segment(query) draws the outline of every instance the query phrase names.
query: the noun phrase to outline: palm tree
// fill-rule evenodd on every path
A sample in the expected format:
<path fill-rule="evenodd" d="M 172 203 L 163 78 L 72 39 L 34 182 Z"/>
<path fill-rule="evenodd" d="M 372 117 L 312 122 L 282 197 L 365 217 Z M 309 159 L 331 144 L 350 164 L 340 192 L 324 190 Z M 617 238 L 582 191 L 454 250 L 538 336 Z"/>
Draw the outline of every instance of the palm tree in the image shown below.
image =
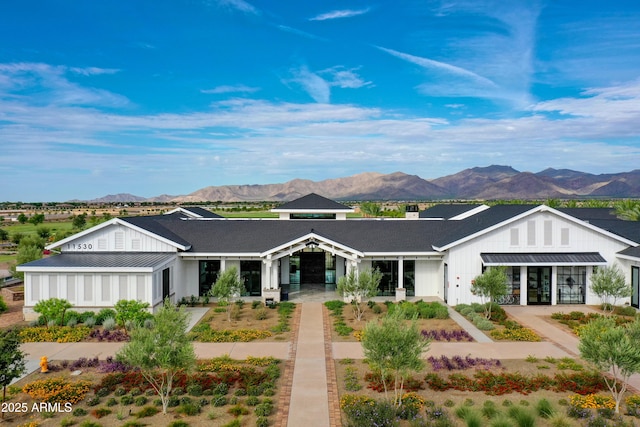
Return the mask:
<path fill-rule="evenodd" d="M 635 221 L 640 221 L 640 200 L 625 199 L 616 203 L 615 208 L 616 215 L 622 219 L 626 220 Z"/>

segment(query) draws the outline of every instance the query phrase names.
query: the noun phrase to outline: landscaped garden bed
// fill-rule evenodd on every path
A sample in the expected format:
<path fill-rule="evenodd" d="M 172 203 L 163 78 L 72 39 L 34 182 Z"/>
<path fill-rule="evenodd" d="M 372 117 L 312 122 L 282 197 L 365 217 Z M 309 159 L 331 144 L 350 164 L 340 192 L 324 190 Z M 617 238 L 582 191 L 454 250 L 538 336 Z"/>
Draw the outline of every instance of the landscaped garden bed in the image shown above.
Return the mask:
<path fill-rule="evenodd" d="M 360 341 L 363 329 L 368 321 L 378 320 L 397 309 L 401 308 L 409 319 L 415 315 L 417 324 L 424 337 L 431 340 L 457 342 L 467 342 L 474 341 L 472 337 L 453 320 L 449 318 L 447 307 L 438 302 L 426 302 L 422 301 L 394 303 L 389 301 L 382 303 L 371 301 L 364 305 L 364 316 L 359 322 L 350 305 L 339 300 L 334 300 L 324 303 L 330 313 L 330 318 L 333 341 L 348 342 Z"/>
<path fill-rule="evenodd" d="M 112 359 L 103 360 L 87 359 L 50 363 L 48 374 L 33 373 L 9 388 L 9 399 L 5 404 L 5 422 L 25 426 L 50 425 L 95 427 L 156 425 L 161 426 L 200 426 L 205 425 L 230 426 L 262 426 L 273 425 L 277 408 L 279 380 L 282 368 L 280 361 L 270 357 L 260 358 L 250 357 L 240 361 L 224 357 L 198 361 L 195 372 L 178 374 L 174 381 L 167 414 L 163 416 L 161 403 L 156 393 L 145 380 L 140 372 Z"/>
<path fill-rule="evenodd" d="M 495 303 L 487 303 L 485 304 L 474 303 L 470 304 L 460 304 L 455 307 L 455 310 L 465 317 L 488 336 L 494 340 L 501 341 L 520 341 L 535 342 L 543 340 L 532 329 L 523 327 L 516 322 L 508 318 L 507 314 L 502 307 Z M 490 318 L 485 317 L 486 312 L 490 312 Z"/>
<path fill-rule="evenodd" d="M 296 304 L 289 302 L 281 302 L 269 308 L 264 306 L 259 300 L 250 304 L 239 300 L 231 304 L 231 310 L 228 315 L 227 311 L 228 307 L 222 304 L 215 304 L 197 325 L 195 325 L 190 334 L 193 340 L 207 342 L 244 342 L 257 340 L 270 341 L 291 341 L 291 330 L 290 323 Z"/>
<path fill-rule="evenodd" d="M 401 405 L 397 408 L 387 408 L 383 384 L 379 375 L 374 374 L 365 362 L 348 359 L 335 361 L 344 426 L 368 426 L 373 416 L 381 426 L 478 426 L 501 427 L 537 426 L 543 427 L 582 426 L 632 426 L 638 423 L 640 397 L 629 394 L 621 411 L 629 414 L 621 416 L 623 421 L 614 421 L 613 402 L 600 373 L 573 359 L 538 359 L 532 356 L 525 360 L 504 360 L 473 358 L 465 356 L 430 358 L 420 372 L 415 372 L 405 379 Z M 388 378 L 386 384 L 389 391 L 389 396 L 393 396 L 393 380 Z"/>
<path fill-rule="evenodd" d="M 192 330 L 190 336 L 194 341 L 213 342 L 244 342 L 257 340 L 270 341 L 287 341 L 291 339 L 290 322 L 296 305 L 290 302 L 283 302 L 268 308 L 261 302 L 246 303 L 242 301 L 235 301 L 230 308 L 230 319 L 227 315 L 227 305 L 216 303 L 208 304 L 209 310 Z M 97 313 L 89 311 L 81 313 L 68 309 L 62 317 L 50 319 L 42 316 L 30 326 L 20 327 L 20 338 L 22 342 L 58 342 L 62 343 L 77 342 L 121 342 L 129 340 L 129 335 L 124 322 L 117 322 L 118 313 L 111 309 L 102 309 Z M 145 317 L 148 313 L 141 311 L 139 317 Z M 137 324 L 144 326 L 144 320 L 139 320 Z"/>
<path fill-rule="evenodd" d="M 606 316 L 606 314 L 599 312 L 594 312 L 586 313 L 579 311 L 572 311 L 567 313 L 563 312 L 554 312 L 547 320 L 555 323 L 567 331 L 577 335 L 577 332 L 580 327 L 585 325 L 590 321 Z M 634 307 L 616 307 L 609 316 L 614 319 L 618 325 L 626 324 L 634 321 L 640 315 Z"/>

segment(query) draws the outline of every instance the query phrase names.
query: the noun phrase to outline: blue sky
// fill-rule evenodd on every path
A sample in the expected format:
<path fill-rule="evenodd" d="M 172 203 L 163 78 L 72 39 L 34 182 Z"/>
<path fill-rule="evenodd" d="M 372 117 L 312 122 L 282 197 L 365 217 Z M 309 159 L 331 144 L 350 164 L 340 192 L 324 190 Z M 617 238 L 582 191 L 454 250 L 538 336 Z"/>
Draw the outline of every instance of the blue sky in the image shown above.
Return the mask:
<path fill-rule="evenodd" d="M 633 0 L 523 0 L 281 1 L 235 0 L 40 1 L 22 0 L 3 2 L 0 29 L 0 200 L 53 201 L 93 198 L 125 192 L 147 197 L 163 194 L 186 194 L 209 185 L 281 183 L 295 178 L 319 180 L 372 171 L 387 173 L 400 171 L 433 179 L 475 166 L 508 165 L 522 171 L 538 172 L 548 167 L 603 173 L 629 171 L 640 166 L 640 2 Z"/>

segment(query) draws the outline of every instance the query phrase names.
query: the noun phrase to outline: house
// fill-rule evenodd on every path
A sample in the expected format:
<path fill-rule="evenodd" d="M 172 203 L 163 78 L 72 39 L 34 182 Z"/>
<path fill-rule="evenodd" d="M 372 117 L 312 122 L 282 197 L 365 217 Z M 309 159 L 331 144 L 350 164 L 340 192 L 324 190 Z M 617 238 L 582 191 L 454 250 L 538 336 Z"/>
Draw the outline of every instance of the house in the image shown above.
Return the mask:
<path fill-rule="evenodd" d="M 511 293 L 500 303 L 525 305 L 540 304 L 599 304 L 597 297 L 589 292 L 589 280 L 596 267 L 618 263 L 635 287 L 631 304 L 638 308 L 640 253 L 640 223 L 619 220 L 606 209 L 556 209 L 542 205 L 438 205 L 417 214 L 413 208 L 406 219 L 346 219 L 352 208 L 315 194 L 310 194 L 272 209 L 279 214 L 279 219 L 226 219 L 199 208 L 180 208 L 163 215 L 115 218 L 50 245 L 45 249 L 59 251 L 57 255 L 18 266 L 25 274 L 25 318 L 34 318 L 33 307 L 40 300 L 55 297 L 68 299 L 78 310 L 109 307 L 121 299 L 136 299 L 157 307 L 166 296 L 174 300 L 207 293 L 221 271 L 231 267 L 238 268 L 248 296 L 278 300 L 293 293 L 309 290 L 333 291 L 338 279 L 352 269 L 378 268 L 383 275 L 378 294 L 401 300 L 409 297 L 438 297 L 452 305 L 477 301 L 470 291 L 471 283 L 488 266 L 507 266 Z"/>

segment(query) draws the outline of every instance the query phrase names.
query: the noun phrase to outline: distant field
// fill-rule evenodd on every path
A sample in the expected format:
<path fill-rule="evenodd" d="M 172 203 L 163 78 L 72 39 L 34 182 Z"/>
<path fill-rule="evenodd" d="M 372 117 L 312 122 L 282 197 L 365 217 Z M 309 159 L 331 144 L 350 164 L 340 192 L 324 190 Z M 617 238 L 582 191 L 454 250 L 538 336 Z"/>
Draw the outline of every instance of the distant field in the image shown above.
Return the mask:
<path fill-rule="evenodd" d="M 12 224 L 3 226 L 4 229 L 9 232 L 10 235 L 17 233 L 22 233 L 25 235 L 31 235 L 36 233 L 38 227 L 45 227 L 49 229 L 52 233 L 58 231 L 67 231 L 73 228 L 71 221 L 67 221 L 63 222 L 47 222 L 38 225 L 34 225 L 30 223 L 22 224 Z"/>

